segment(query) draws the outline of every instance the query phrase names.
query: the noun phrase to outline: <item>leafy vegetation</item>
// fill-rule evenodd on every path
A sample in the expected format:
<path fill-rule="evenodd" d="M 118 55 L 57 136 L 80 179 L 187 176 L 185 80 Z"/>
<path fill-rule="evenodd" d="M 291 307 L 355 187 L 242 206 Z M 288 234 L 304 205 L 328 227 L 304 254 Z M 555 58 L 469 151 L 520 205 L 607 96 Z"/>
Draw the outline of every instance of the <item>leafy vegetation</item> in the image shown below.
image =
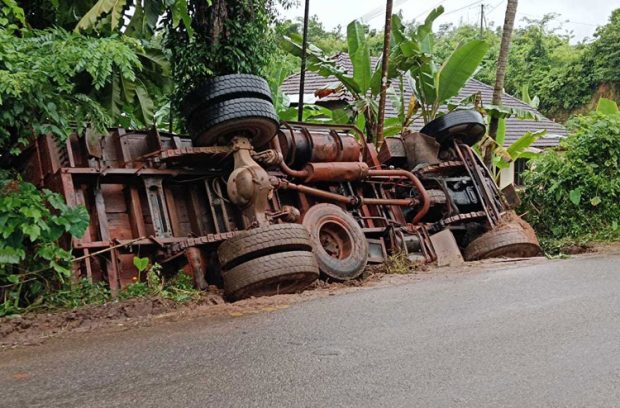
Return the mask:
<path fill-rule="evenodd" d="M 140 272 L 134 283 L 129 285 L 120 293 L 120 297 L 124 299 L 139 297 L 159 297 L 177 302 L 184 302 L 199 297 L 201 292 L 194 288 L 192 278 L 187 274 L 180 272 L 170 279 L 165 279 L 162 273 L 162 269 L 160 265 L 156 263 L 149 266 L 149 262 L 148 258 L 144 258 L 134 257 L 134 264 Z M 143 273 L 145 277 L 144 282 L 140 277 Z"/>
<path fill-rule="evenodd" d="M 63 138 L 74 129 L 83 129 L 88 123 L 100 129 L 115 124 L 111 112 L 105 109 L 99 97 L 109 83 L 113 71 L 119 72 L 119 79 L 127 83 L 136 79 L 136 73 L 142 66 L 136 54 L 141 46 L 127 38 L 109 38 L 97 39 L 80 36 L 60 29 L 30 32 L 32 36 L 18 37 L 0 29 L 0 105 L 2 109 L 0 116 L 0 148 L 17 148 L 24 147 L 32 135 L 50 133 Z"/>
<path fill-rule="evenodd" d="M 433 49 L 434 39 L 432 29 L 433 21 L 443 13 L 444 9 L 440 6 L 430 12 L 425 21 L 407 36 L 405 27 L 398 16 L 393 16 L 393 27 L 394 47 L 390 56 L 395 69 L 409 77 L 412 88 L 424 122 L 428 123 L 437 117 L 440 107 L 456 96 L 476 71 L 488 50 L 488 44 L 482 40 L 471 40 L 458 45 L 450 55 L 439 66 Z"/>
<path fill-rule="evenodd" d="M 338 79 L 338 83 L 331 84 L 325 89 L 318 91 L 325 96 L 345 88 L 354 99 L 354 103 L 350 106 L 348 114 L 342 116 L 347 121 L 351 121 L 357 124 L 360 129 L 365 129 L 369 140 L 375 140 L 378 109 L 378 97 L 380 92 L 381 78 L 381 61 L 373 64 L 371 60 L 368 38 L 364 26 L 358 21 L 353 21 L 347 27 L 347 51 L 353 67 L 353 72 L 348 72 L 323 50 L 313 44 L 309 44 L 307 54 L 307 69 L 326 77 L 333 76 Z M 281 42 L 281 47 L 295 56 L 300 57 L 302 52 L 301 38 L 297 36 L 292 38 L 286 37 Z M 391 79 L 397 74 L 393 70 L 387 79 Z"/>
<path fill-rule="evenodd" d="M 186 5 L 192 18 L 190 24 L 179 25 L 172 13 L 165 14 L 163 21 L 166 31 L 164 44 L 174 62 L 173 77 L 175 88 L 174 99 L 176 106 L 189 90 L 202 83 L 207 78 L 217 75 L 237 73 L 245 73 L 265 76 L 268 65 L 272 61 L 277 49 L 273 30 L 276 14 L 276 3 L 287 7 L 292 3 L 288 0 L 215 0 L 209 2 L 202 0 L 188 0 Z"/>
<path fill-rule="evenodd" d="M 71 253 L 58 245 L 61 237 L 82 236 L 88 224 L 88 215 L 84 207 L 71 208 L 66 205 L 62 196 L 46 190 L 41 191 L 29 183 L 22 182 L 4 175 L 0 180 L 0 316 L 11 313 L 24 307 L 41 301 L 42 296 L 51 289 L 63 284 L 71 276 Z"/>
<path fill-rule="evenodd" d="M 520 96 L 523 86 L 527 86 L 531 94 L 540 97 L 539 109 L 544 115 L 563 122 L 573 113 L 590 109 L 600 95 L 620 101 L 620 88 L 618 50 L 620 27 L 620 9 L 613 11 L 608 23 L 597 30 L 593 39 L 573 44 L 571 33 L 564 29 L 558 15 L 548 14 L 538 19 L 524 18 L 519 26 L 515 28 L 510 52 L 505 87 L 507 93 Z M 463 24 L 457 26 L 447 24 L 437 27 L 433 44 L 434 53 L 437 61 L 445 61 L 460 44 L 476 39 L 483 40 L 490 47 L 474 77 L 489 85 L 494 84 L 496 65 L 500 47 L 501 27 L 491 26 L 483 30 L 481 35 L 479 26 Z M 330 32 L 322 28 L 319 20 L 310 23 L 310 42 L 318 46 L 329 56 L 346 49 L 346 40 L 337 30 Z M 374 40 L 381 44 L 382 32 L 375 33 L 366 28 L 371 56 L 380 56 L 381 48 L 374 45 Z M 425 22 L 407 21 L 400 17 L 405 35 L 410 36 Z M 299 32 L 299 23 L 288 21 L 279 26 L 286 36 L 287 28 L 292 32 Z"/>
<path fill-rule="evenodd" d="M 618 72 L 618 44 L 620 44 L 620 9 L 613 11 L 607 24 L 598 28 L 592 40 L 571 45 L 571 34 L 563 30 L 557 14 L 546 15 L 539 19 L 524 19 L 525 25 L 514 29 L 505 86 L 506 92 L 519 96 L 524 85 L 528 87 L 530 93 L 539 97 L 540 102 L 538 107 L 543 114 L 564 122 L 572 113 L 587 110 L 592 107 L 591 103 L 602 96 L 620 101 L 620 80 Z M 466 25 L 456 27 L 448 25 L 440 28 L 437 34 L 436 50 L 440 57 L 445 57 L 462 41 L 480 38 L 480 32 L 478 26 Z M 500 31 L 487 28 L 483 33 L 483 39 L 492 46 L 475 77 L 488 84 L 493 84 L 495 76 L 495 66 L 499 49 Z"/>
<path fill-rule="evenodd" d="M 488 46 L 484 41 L 474 40 L 462 44 L 439 66 L 433 52 L 433 36 L 432 27 L 434 20 L 444 12 L 443 6 L 430 12 L 424 23 L 412 31 L 407 31 L 399 16 L 393 15 L 393 46 L 390 56 L 390 69 L 388 73 L 388 81 L 398 79 L 400 94 L 392 93 L 391 100 L 399 113 L 398 117 L 386 121 L 386 135 L 397 133 L 410 124 L 419 109 L 425 122 L 429 122 L 437 116 L 440 107 L 456 96 L 475 71 L 486 53 Z M 364 26 L 358 21 L 352 21 L 347 28 L 347 51 L 354 71 L 350 74 L 323 50 L 310 43 L 308 54 L 308 69 L 326 77 L 333 76 L 340 81 L 318 92 L 324 95 L 338 91 L 344 87 L 355 100 L 348 119 L 366 130 L 370 140 L 375 140 L 381 77 L 381 58 L 373 65 L 370 54 L 369 41 Z M 295 56 L 301 56 L 301 39 L 285 37 L 281 46 Z M 413 98 L 405 101 L 405 80 L 414 91 Z"/>
<path fill-rule="evenodd" d="M 530 168 L 524 175 L 525 185 L 523 201 L 523 208 L 529 221 L 543 238 L 552 239 L 612 239 L 620 237 L 620 202 L 618 198 L 620 191 L 620 115 L 615 104 L 606 101 L 597 112 L 575 117 L 568 123 L 572 134 L 562 142 L 561 151 L 547 151 L 531 161 Z"/>

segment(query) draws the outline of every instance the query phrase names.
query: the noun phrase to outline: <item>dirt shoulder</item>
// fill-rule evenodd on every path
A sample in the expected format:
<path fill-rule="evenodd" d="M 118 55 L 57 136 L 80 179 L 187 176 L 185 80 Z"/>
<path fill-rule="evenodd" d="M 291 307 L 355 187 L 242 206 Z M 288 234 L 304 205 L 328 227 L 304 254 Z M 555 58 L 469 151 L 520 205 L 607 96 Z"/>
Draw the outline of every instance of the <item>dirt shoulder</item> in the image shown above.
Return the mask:
<path fill-rule="evenodd" d="M 293 304 L 308 300 L 377 287 L 382 287 L 406 284 L 421 280 L 447 277 L 463 274 L 471 274 L 499 268 L 506 269 L 539 264 L 554 261 L 544 258 L 530 258 L 532 259 L 509 260 L 500 259 L 466 263 L 460 266 L 439 268 L 432 266 L 425 267 L 405 275 L 386 274 L 383 267 L 368 267 L 364 279 L 341 283 L 317 282 L 310 288 L 300 293 L 248 299 L 232 303 L 227 302 L 218 288 L 212 286 L 197 299 L 182 303 L 159 298 L 136 298 L 76 309 L 49 313 L 34 313 L 0 319 L 0 351 L 17 347 L 40 344 L 53 337 L 66 336 L 77 336 L 81 334 L 96 331 L 114 331 L 127 330 L 137 327 L 152 326 L 160 323 L 202 317 L 227 318 L 259 313 L 267 313 L 286 308 Z M 598 245 L 591 251 L 577 257 L 596 256 L 620 252 L 620 244 Z"/>

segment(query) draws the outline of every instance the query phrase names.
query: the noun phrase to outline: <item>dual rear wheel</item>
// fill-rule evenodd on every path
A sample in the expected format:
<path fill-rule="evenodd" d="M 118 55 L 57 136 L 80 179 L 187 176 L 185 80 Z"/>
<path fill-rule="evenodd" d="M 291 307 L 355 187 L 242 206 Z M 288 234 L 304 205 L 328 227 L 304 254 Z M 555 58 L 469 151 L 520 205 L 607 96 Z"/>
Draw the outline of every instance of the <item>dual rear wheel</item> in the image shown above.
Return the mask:
<path fill-rule="evenodd" d="M 195 144 L 199 146 L 222 145 L 227 145 L 234 136 L 244 136 L 250 139 L 254 147 L 260 147 L 266 144 L 275 136 L 279 123 L 279 119 L 274 108 L 270 89 L 266 80 L 258 76 L 243 74 L 232 74 L 212 78 L 207 80 L 191 92 L 184 98 L 181 110 L 186 122 L 186 126 Z"/>
<path fill-rule="evenodd" d="M 223 242 L 218 249 L 218 255 L 221 267 L 225 293 L 232 299 L 241 299 L 253 296 L 261 296 L 295 292 L 304 289 L 319 277 L 319 269 L 315 258 L 312 252 L 313 246 L 309 235 L 305 228 L 298 224 L 281 224 L 257 228 L 240 232 L 238 235 Z"/>
<path fill-rule="evenodd" d="M 328 279 L 343 281 L 358 278 L 365 268 L 368 256 L 368 243 L 360 226 L 356 223 L 355 219 L 337 206 L 330 204 L 319 204 L 309 208 L 304 217 L 303 224 L 283 224 L 267 226 L 244 231 L 222 243 L 218 250 L 225 292 L 231 299 L 241 299 L 253 296 L 262 296 L 297 292 L 304 289 L 317 279 L 321 273 Z"/>

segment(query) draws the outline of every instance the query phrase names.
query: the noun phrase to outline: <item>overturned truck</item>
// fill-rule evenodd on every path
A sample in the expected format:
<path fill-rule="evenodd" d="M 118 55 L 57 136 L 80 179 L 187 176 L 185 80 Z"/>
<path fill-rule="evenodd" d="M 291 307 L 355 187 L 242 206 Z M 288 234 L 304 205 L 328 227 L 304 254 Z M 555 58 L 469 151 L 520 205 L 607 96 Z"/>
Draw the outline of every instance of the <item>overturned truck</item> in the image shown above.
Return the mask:
<path fill-rule="evenodd" d="M 378 153 L 356 127 L 278 122 L 266 81 L 250 75 L 230 75 L 212 79 L 188 95 L 182 109 L 190 136 L 163 133 L 155 129 L 144 131 L 114 129 L 103 135 L 89 130 L 84 135 L 75 134 L 62 143 L 51 136 L 42 136 L 19 158 L 24 176 L 35 184 L 62 193 L 70 205 L 84 205 L 90 213 L 90 224 L 84 236 L 66 243 L 80 260 L 74 264 L 74 276 L 107 282 L 114 292 L 134 281 L 138 274 L 133 262 L 134 256 L 146 257 L 162 265 L 165 274 L 181 270 L 191 275 L 199 289 L 214 284 L 222 287 L 231 299 L 298 291 L 322 276 L 328 279 L 347 280 L 359 277 L 368 263 L 383 263 L 391 253 L 405 254 L 411 261 L 428 263 L 454 256 L 472 260 L 501 256 L 534 256 L 541 251 L 532 228 L 513 213 L 484 165 L 471 148 L 485 133 L 484 119 L 475 111 L 454 111 L 428 124 L 419 132 L 404 132 L 400 137 L 388 138 Z"/>

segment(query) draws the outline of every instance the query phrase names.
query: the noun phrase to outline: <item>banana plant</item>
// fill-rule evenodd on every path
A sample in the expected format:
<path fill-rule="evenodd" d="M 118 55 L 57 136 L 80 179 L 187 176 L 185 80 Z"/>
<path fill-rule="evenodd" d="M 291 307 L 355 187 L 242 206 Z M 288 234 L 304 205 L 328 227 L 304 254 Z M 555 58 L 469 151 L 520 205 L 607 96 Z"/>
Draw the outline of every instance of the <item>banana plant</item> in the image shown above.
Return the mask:
<path fill-rule="evenodd" d="M 344 87 L 353 98 L 354 102 L 351 107 L 352 111 L 351 119 L 359 128 L 366 129 L 368 140 L 375 142 L 378 111 L 378 100 L 381 88 L 381 59 L 373 66 L 371 60 L 367 36 L 363 25 L 357 20 L 350 23 L 347 27 L 347 40 L 348 52 L 353 68 L 352 73 L 346 71 L 341 67 L 321 49 L 312 44 L 308 44 L 306 60 L 308 70 L 315 72 L 324 77 L 334 76 L 339 82 L 329 85 L 325 88 L 317 91 L 321 96 L 336 92 Z M 283 50 L 301 58 L 302 50 L 300 35 L 284 36 L 280 44 Z M 388 81 L 397 76 L 396 70 L 392 69 L 388 75 Z"/>
<path fill-rule="evenodd" d="M 534 157 L 538 154 L 531 149 L 532 144 L 542 137 L 546 135 L 547 130 L 540 130 L 533 132 L 528 131 L 521 136 L 507 147 L 504 146 L 506 135 L 506 118 L 500 118 L 496 141 L 487 136 L 485 139 L 487 143 L 491 142 L 495 143 L 493 162 L 496 176 L 499 176 L 499 171 L 507 168 L 518 159 L 530 159 Z"/>
<path fill-rule="evenodd" d="M 388 88 L 387 94 L 393 107 L 397 113 L 397 116 L 393 118 L 386 118 L 385 122 L 384 133 L 385 136 L 394 136 L 400 134 L 402 130 L 408 128 L 413 122 L 420 107 L 418 100 L 414 94 L 407 96 L 405 90 L 407 85 L 412 90 L 414 86 L 414 81 L 409 72 L 405 72 L 397 77 L 397 91 L 393 87 Z"/>
<path fill-rule="evenodd" d="M 527 84 L 523 84 L 521 88 L 521 100 L 529 105 L 534 109 L 538 109 L 540 104 L 540 98 L 537 96 L 531 97 L 529 91 L 529 87 Z"/>
<path fill-rule="evenodd" d="M 486 134 L 483 139 L 473 148 L 481 155 L 482 149 L 490 148 L 493 152 L 492 161 L 492 172 L 497 182 L 499 181 L 501 170 L 509 168 L 511 164 L 520 159 L 532 159 L 540 153 L 531 148 L 534 143 L 540 138 L 546 136 L 547 130 L 529 131 L 525 133 L 507 147 L 505 147 L 506 135 L 506 121 L 507 117 L 500 117 L 499 122 L 497 136 L 495 140 Z M 490 115 L 486 118 L 490 121 Z"/>
<path fill-rule="evenodd" d="M 430 12 L 423 24 L 417 27 L 410 36 L 407 36 L 405 28 L 399 16 L 392 16 L 392 30 L 394 45 L 390 56 L 394 69 L 402 73 L 408 72 L 412 79 L 412 88 L 420 114 L 426 124 L 440 115 L 440 108 L 445 105 L 460 92 L 470 78 L 474 75 L 488 50 L 490 45 L 481 40 L 473 40 L 460 44 L 442 64 L 437 64 L 433 49 L 434 36 L 432 30 L 433 23 L 444 12 L 444 8 L 440 6 Z"/>
<path fill-rule="evenodd" d="M 189 35 L 192 35 L 191 19 L 187 0 L 98 0 L 81 18 L 75 27 L 74 32 L 81 32 L 93 29 L 101 30 L 107 27 L 113 32 L 124 27 L 127 34 L 134 35 L 138 32 L 142 38 L 149 37 L 153 35 L 162 16 L 168 11 L 172 19 L 175 28 L 182 22 Z"/>

